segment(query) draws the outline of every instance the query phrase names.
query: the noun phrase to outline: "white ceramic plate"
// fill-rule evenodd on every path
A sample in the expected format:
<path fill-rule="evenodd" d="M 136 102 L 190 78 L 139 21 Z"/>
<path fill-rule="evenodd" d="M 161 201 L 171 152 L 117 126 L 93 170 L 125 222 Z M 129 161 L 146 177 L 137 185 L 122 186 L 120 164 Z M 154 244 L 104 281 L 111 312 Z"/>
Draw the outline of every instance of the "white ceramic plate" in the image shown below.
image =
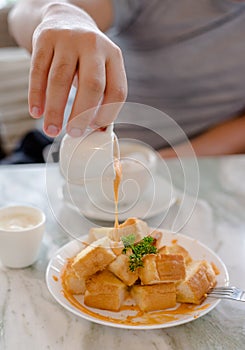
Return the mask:
<path fill-rule="evenodd" d="M 154 178 L 154 189 L 151 185 L 142 196 L 135 204 L 128 208 L 126 207 L 121 207 L 119 202 L 119 216 L 118 214 L 119 221 L 124 221 L 129 217 L 136 217 L 144 219 L 148 219 L 166 211 L 177 201 L 177 192 L 170 183 L 157 174 Z M 62 193 L 63 198 L 67 203 L 89 219 L 95 219 L 105 221 L 114 221 L 115 215 L 114 206 L 103 203 L 99 205 L 92 202 L 87 193 L 85 187 L 81 186 L 76 186 L 70 185 L 68 190 L 64 185 Z"/>
<path fill-rule="evenodd" d="M 216 307 L 220 300 L 212 298 L 208 298 L 199 306 L 190 306 L 190 309 L 183 313 L 178 312 L 179 303 L 175 308 L 146 314 L 149 316 L 142 316 L 129 323 L 127 317 L 134 316 L 135 311 L 126 310 L 118 312 L 113 312 L 90 308 L 84 305 L 82 296 L 76 296 L 76 300 L 85 308 L 83 311 L 72 305 L 65 297 L 62 292 L 62 287 L 60 279 L 60 274 L 67 258 L 70 258 L 77 254 L 81 248 L 81 244 L 77 239 L 70 242 L 58 250 L 54 256 L 50 261 L 46 273 L 46 282 L 50 292 L 59 304 L 74 314 L 87 320 L 100 324 L 119 328 L 134 329 L 152 329 L 172 327 L 192 321 L 206 314 Z M 187 249 L 191 255 L 193 259 L 205 259 L 215 264 L 221 273 L 217 277 L 217 286 L 223 286 L 228 285 L 228 273 L 224 264 L 218 256 L 206 246 L 196 240 L 180 234 L 175 234 L 164 231 L 163 240 L 163 244 L 169 245 L 174 240 Z M 84 241 L 87 237 L 83 235 L 82 240 Z"/>

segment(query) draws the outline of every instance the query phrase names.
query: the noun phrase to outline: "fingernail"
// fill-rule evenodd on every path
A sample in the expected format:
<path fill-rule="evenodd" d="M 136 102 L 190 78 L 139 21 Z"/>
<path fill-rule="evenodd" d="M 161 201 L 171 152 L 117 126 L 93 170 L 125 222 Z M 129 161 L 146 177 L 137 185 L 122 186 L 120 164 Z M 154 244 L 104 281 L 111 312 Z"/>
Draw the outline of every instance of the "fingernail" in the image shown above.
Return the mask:
<path fill-rule="evenodd" d="M 41 111 L 39 107 L 35 106 L 34 105 L 31 109 L 31 113 L 30 113 L 32 117 L 37 118 L 39 118 L 41 113 Z"/>
<path fill-rule="evenodd" d="M 82 130 L 78 128 L 71 128 L 68 132 L 68 134 L 72 137 L 79 137 L 83 135 L 83 130 Z"/>
<path fill-rule="evenodd" d="M 57 126 L 53 125 L 49 125 L 46 130 L 47 134 L 50 136 L 56 136 L 59 132 L 59 128 Z"/>

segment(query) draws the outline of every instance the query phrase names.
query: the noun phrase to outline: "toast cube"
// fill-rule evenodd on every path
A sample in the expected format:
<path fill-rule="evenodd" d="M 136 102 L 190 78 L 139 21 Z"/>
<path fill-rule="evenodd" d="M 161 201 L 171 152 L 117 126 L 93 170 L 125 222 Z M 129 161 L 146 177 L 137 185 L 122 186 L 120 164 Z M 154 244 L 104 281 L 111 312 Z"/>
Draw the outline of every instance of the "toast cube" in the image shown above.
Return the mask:
<path fill-rule="evenodd" d="M 148 285 L 143 286 L 141 285 L 134 285 L 131 290 L 131 294 L 134 299 L 136 303 L 142 311 L 147 312 L 157 310 L 162 310 L 167 308 L 171 308 L 176 306 L 176 291 L 174 283 L 162 283 L 164 284 Z"/>
<path fill-rule="evenodd" d="M 111 231 L 115 229 L 111 227 L 94 227 L 96 228 L 91 228 L 89 231 L 88 241 L 89 243 L 93 243 L 93 242 L 98 240 L 106 236 L 108 237 Z"/>
<path fill-rule="evenodd" d="M 118 228 L 116 228 L 112 229 L 109 233 L 109 238 L 113 240 L 114 241 L 120 241 L 122 236 L 127 236 L 131 234 L 135 235 L 136 241 L 138 241 L 147 236 L 149 232 L 149 228 L 146 222 L 136 218 L 128 218 L 124 223 L 120 224 Z"/>
<path fill-rule="evenodd" d="M 133 272 L 129 270 L 129 259 L 128 255 L 122 254 L 121 254 L 108 266 L 108 270 L 112 272 L 113 273 L 128 286 L 132 286 L 136 281 L 138 278 L 138 272 L 137 270 Z"/>
<path fill-rule="evenodd" d="M 177 282 L 183 280 L 185 277 L 185 265 L 183 256 L 179 255 L 169 254 L 149 254 L 144 257 L 143 261 L 144 267 L 139 268 L 139 276 L 142 285 L 147 285 L 160 283 L 173 282 Z"/>
<path fill-rule="evenodd" d="M 200 261 L 194 261 L 190 263 L 187 267 L 186 272 L 186 279 L 183 281 L 177 284 L 176 288 L 177 292 L 177 301 L 183 303 L 189 303 L 200 304 L 204 299 L 207 292 L 212 288 L 213 288 L 216 283 L 216 277 L 211 265 L 207 261 L 204 260 Z"/>
<path fill-rule="evenodd" d="M 68 260 L 62 272 L 61 278 L 63 287 L 64 289 L 72 294 L 84 294 L 85 292 L 85 278 L 79 278 L 72 267 L 72 265 L 73 259 L 68 259 Z"/>
<path fill-rule="evenodd" d="M 94 274 L 98 271 L 102 270 L 116 258 L 116 256 L 111 248 L 111 240 L 107 237 L 103 237 L 85 248 L 75 257 L 72 266 L 73 269 L 79 278 L 85 278 Z"/>
<path fill-rule="evenodd" d="M 192 258 L 189 253 L 185 248 L 180 245 L 176 244 L 172 244 L 174 245 L 167 246 L 163 246 L 163 247 L 159 249 L 159 254 L 179 254 L 183 256 L 186 265 L 190 263 L 192 260 Z"/>
<path fill-rule="evenodd" d="M 177 282 L 185 279 L 186 272 L 185 271 L 185 264 L 184 259 L 182 255 L 174 254 L 158 254 L 156 258 L 157 271 L 158 271 L 160 281 L 165 282 Z"/>
<path fill-rule="evenodd" d="M 86 284 L 86 289 L 84 297 L 84 301 L 85 305 L 95 308 L 114 311 L 118 311 L 120 308 L 127 294 L 127 286 L 120 280 L 111 272 L 107 270 L 101 271 L 103 272 L 98 272 L 94 275 L 87 279 Z"/>
<path fill-rule="evenodd" d="M 157 268 L 156 258 L 156 254 L 149 254 L 143 257 L 143 264 L 144 266 L 139 268 L 138 270 L 138 274 L 141 281 L 141 284 L 146 285 L 158 283 L 160 282 L 160 280 Z"/>
<path fill-rule="evenodd" d="M 161 245 L 161 241 L 163 236 L 163 232 L 161 231 L 155 230 L 151 232 L 150 235 L 154 240 L 154 244 L 158 250 L 159 248 L 160 250 Z"/>

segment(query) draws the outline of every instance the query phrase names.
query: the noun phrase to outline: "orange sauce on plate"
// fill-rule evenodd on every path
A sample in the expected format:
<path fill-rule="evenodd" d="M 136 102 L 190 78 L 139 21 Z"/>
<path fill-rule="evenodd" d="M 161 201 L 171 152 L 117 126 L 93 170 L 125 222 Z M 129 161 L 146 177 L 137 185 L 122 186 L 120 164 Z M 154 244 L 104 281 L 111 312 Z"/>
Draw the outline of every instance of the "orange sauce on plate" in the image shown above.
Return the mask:
<path fill-rule="evenodd" d="M 64 296 L 69 302 L 73 306 L 84 314 L 92 317 L 98 320 L 109 322 L 116 324 L 121 324 L 133 326 L 146 325 L 151 325 L 162 324 L 170 322 L 178 321 L 183 315 L 193 315 L 193 319 L 198 317 L 198 312 L 202 311 L 208 308 L 210 304 L 201 305 L 187 304 L 181 304 L 177 305 L 174 309 L 167 309 L 158 311 L 146 312 L 141 311 L 138 306 L 134 305 L 123 305 L 118 312 L 109 311 L 111 315 L 115 313 L 115 317 L 102 314 L 105 310 L 101 310 L 101 312 L 96 312 L 91 309 L 86 307 L 73 295 L 66 290 L 63 288 L 62 292 Z"/>

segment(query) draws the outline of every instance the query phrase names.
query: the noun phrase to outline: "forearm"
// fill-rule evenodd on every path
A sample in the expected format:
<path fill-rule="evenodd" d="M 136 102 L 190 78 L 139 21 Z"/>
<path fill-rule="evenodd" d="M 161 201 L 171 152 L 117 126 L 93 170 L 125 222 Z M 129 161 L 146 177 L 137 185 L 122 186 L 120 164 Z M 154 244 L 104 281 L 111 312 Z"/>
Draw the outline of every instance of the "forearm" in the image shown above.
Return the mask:
<path fill-rule="evenodd" d="M 11 12 L 9 18 L 9 24 L 10 30 L 15 39 L 20 46 L 24 47 L 31 52 L 32 48 L 32 40 L 33 32 L 40 23 L 50 7 L 54 6 L 59 7 L 59 11 L 64 11 L 64 17 L 72 8 L 74 6 L 81 10 L 81 21 L 82 19 L 82 12 L 84 11 L 93 18 L 99 28 L 103 31 L 107 30 L 111 26 L 113 19 L 113 11 L 111 3 L 111 0 L 62 0 L 58 1 L 48 0 L 21 0 L 17 4 Z"/>
<path fill-rule="evenodd" d="M 207 131 L 201 135 L 191 140 L 190 141 L 192 147 L 197 156 L 212 156 L 219 155 L 234 154 L 245 153 L 245 114 L 244 116 L 225 122 Z M 160 150 L 161 156 L 165 158 L 175 157 L 179 154 L 185 156 L 191 155 L 189 151 L 190 147 L 186 144 L 180 144 L 173 149 L 169 148 Z"/>

